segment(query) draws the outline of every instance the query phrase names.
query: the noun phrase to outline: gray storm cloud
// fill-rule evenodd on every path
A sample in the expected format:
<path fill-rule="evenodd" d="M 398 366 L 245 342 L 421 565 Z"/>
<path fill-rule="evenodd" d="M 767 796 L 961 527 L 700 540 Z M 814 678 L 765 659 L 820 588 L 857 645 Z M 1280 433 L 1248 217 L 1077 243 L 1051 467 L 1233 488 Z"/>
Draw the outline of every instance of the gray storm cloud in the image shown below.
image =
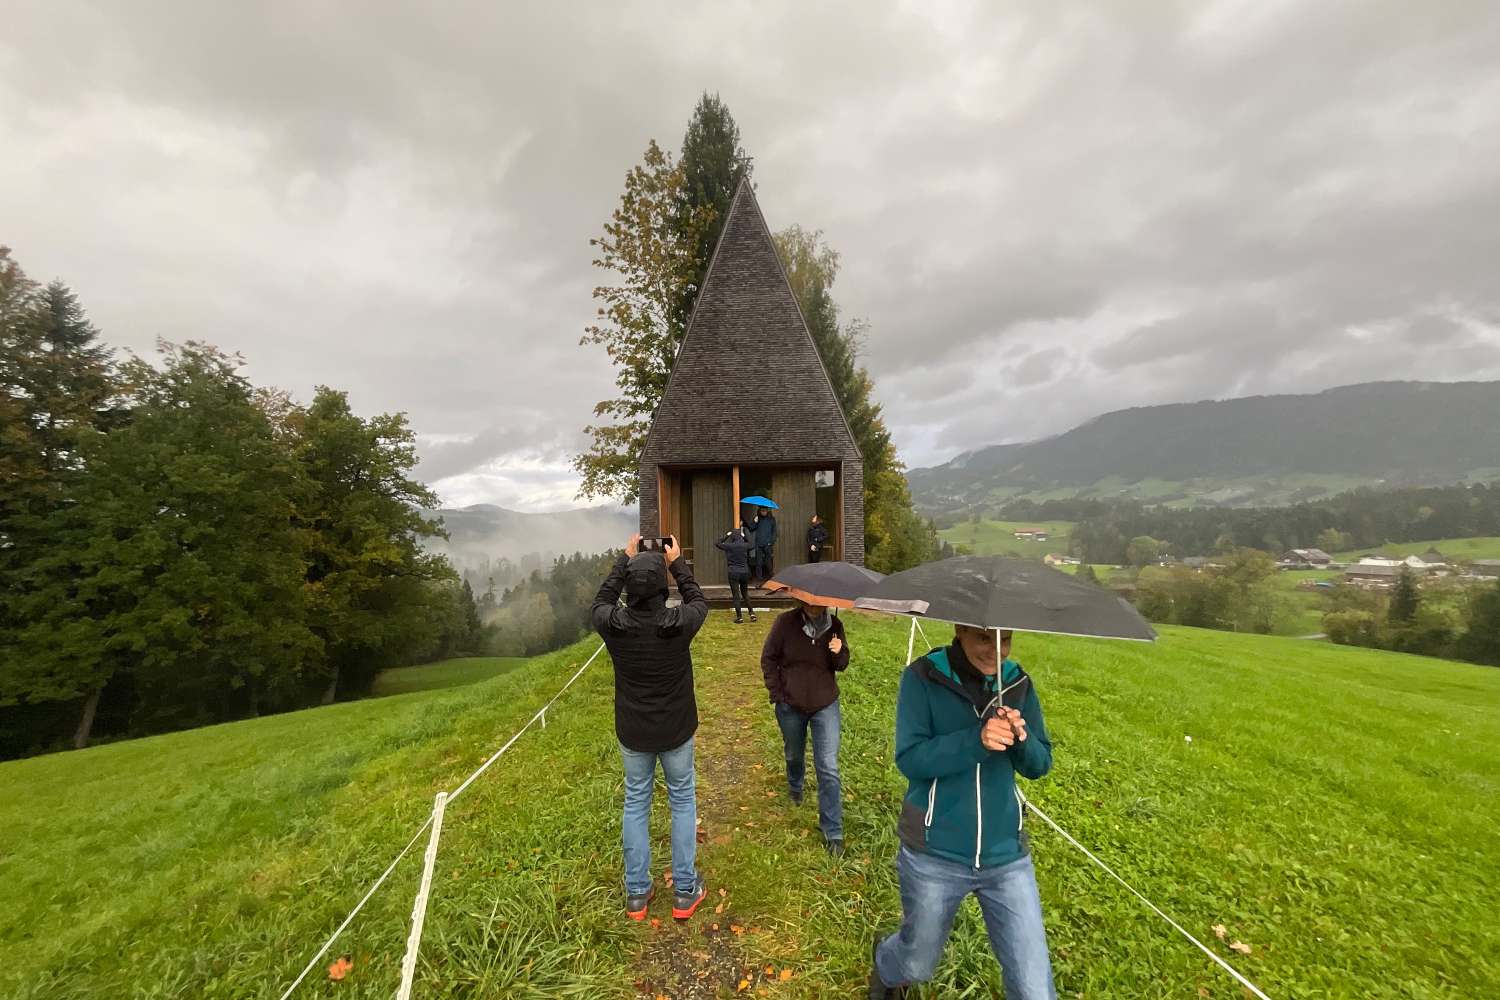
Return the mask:
<path fill-rule="evenodd" d="M 689 18 L 674 5 L 410 5 L 53 2 L 11 9 L 0 42 L 0 232 L 32 276 L 69 281 L 111 343 L 145 352 L 157 337 L 206 339 L 247 356 L 251 377 L 305 396 L 316 383 L 346 387 L 361 410 L 406 410 L 423 437 L 423 473 L 451 500 L 555 508 L 574 487 L 566 458 L 613 381 L 605 358 L 576 342 L 592 311 L 589 237 L 597 234 L 649 137 L 675 148 L 699 91 L 719 91 L 737 116 L 771 225 L 821 228 L 843 257 L 836 293 L 846 315 L 869 319 L 866 360 L 907 463 L 928 464 L 970 447 L 1055 433 L 1109 408 L 1252 392 L 1307 391 L 1370 378 L 1499 378 L 1500 105 L 1500 10 L 1483 3 L 1065 5 L 706 5 Z"/>

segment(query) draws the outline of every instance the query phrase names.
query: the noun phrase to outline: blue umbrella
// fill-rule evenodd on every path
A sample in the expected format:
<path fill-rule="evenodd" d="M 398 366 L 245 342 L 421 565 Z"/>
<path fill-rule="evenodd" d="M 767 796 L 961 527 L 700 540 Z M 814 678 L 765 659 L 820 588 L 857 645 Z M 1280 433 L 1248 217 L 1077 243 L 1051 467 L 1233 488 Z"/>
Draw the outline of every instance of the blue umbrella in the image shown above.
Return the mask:
<path fill-rule="evenodd" d="M 779 505 L 768 498 L 756 495 L 741 498 L 741 504 L 748 504 L 773 509 L 779 509 Z"/>

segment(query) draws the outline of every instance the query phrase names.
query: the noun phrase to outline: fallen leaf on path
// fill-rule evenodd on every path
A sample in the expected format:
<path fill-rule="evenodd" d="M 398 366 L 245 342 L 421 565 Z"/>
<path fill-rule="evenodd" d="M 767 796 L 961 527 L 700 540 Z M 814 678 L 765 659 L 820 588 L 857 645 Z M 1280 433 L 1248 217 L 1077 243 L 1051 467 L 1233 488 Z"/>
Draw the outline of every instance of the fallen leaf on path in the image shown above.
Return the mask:
<path fill-rule="evenodd" d="M 743 991 L 747 989 L 750 985 L 750 981 L 747 979 L 741 979 L 738 985 L 738 990 Z"/>
<path fill-rule="evenodd" d="M 722 903 L 715 906 L 714 913 L 717 915 L 722 913 L 724 909 L 724 904 Z"/>
<path fill-rule="evenodd" d="M 1219 940 L 1225 940 L 1227 936 L 1227 928 L 1222 924 L 1216 924 L 1211 928 Z"/>
<path fill-rule="evenodd" d="M 661 925 L 660 918 L 651 918 L 650 923 L 653 929 L 659 929 Z"/>
<path fill-rule="evenodd" d="M 1229 945 L 1230 949 L 1240 954 L 1247 955 L 1252 953 L 1252 946 L 1239 941 L 1234 941 Z"/>
<path fill-rule="evenodd" d="M 721 898 L 727 897 L 728 893 L 727 889 L 721 887 L 717 890 Z"/>
<path fill-rule="evenodd" d="M 779 980 L 784 981 L 790 980 L 793 976 L 793 970 L 789 968 L 783 968 L 778 976 Z"/>
<path fill-rule="evenodd" d="M 342 956 L 330 965 L 327 970 L 329 979 L 333 981 L 342 981 L 353 968 L 353 963 L 348 955 Z"/>
<path fill-rule="evenodd" d="M 776 971 L 774 966 L 768 964 L 764 969 L 765 975 L 770 976 L 774 976 Z"/>
<path fill-rule="evenodd" d="M 730 928 L 731 932 L 737 936 L 744 934 L 744 928 L 739 925 L 731 924 Z"/>

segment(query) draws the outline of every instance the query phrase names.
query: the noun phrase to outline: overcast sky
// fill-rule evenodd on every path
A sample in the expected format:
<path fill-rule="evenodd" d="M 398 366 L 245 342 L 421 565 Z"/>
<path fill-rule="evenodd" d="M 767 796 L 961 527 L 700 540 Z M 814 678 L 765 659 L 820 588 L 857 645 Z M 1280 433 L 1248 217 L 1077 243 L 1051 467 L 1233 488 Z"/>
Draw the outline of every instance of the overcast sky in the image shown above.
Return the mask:
<path fill-rule="evenodd" d="M 250 377 L 306 398 L 317 383 L 348 389 L 360 412 L 405 410 L 422 436 L 422 473 L 451 505 L 486 501 L 532 511 L 573 505 L 568 459 L 613 379 L 600 349 L 576 344 L 592 312 L 590 248 L 649 138 L 675 150 L 698 93 L 717 90 L 738 120 L 769 223 L 822 229 L 844 261 L 835 294 L 846 314 L 870 321 L 864 356 L 905 461 L 927 466 L 972 447 L 1057 433 L 1101 412 L 1131 405 L 1319 388 L 1374 379 L 1500 378 L 1500 14 L 1491 2 L 947 3 L 714 3 L 689 16 L 680 4 L 441 3 L 0 1 L 0 236 L 33 278 L 67 280 L 112 345 L 148 352 L 157 338 L 206 340 L 246 356 Z"/>

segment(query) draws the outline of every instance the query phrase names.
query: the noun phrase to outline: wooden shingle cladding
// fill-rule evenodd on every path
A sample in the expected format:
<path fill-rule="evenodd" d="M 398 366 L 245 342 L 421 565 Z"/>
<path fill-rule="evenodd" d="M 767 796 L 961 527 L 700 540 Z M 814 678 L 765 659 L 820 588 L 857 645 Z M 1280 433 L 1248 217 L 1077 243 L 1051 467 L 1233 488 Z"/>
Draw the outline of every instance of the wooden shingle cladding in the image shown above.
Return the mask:
<path fill-rule="evenodd" d="M 657 534 L 673 517 L 663 518 L 661 490 L 664 469 L 799 468 L 837 471 L 842 501 L 838 526 L 841 557 L 861 565 L 865 554 L 862 458 L 776 253 L 771 234 L 748 182 L 740 183 L 644 448 L 639 471 L 641 533 Z M 782 521 L 780 532 L 802 539 L 807 525 Z"/>

